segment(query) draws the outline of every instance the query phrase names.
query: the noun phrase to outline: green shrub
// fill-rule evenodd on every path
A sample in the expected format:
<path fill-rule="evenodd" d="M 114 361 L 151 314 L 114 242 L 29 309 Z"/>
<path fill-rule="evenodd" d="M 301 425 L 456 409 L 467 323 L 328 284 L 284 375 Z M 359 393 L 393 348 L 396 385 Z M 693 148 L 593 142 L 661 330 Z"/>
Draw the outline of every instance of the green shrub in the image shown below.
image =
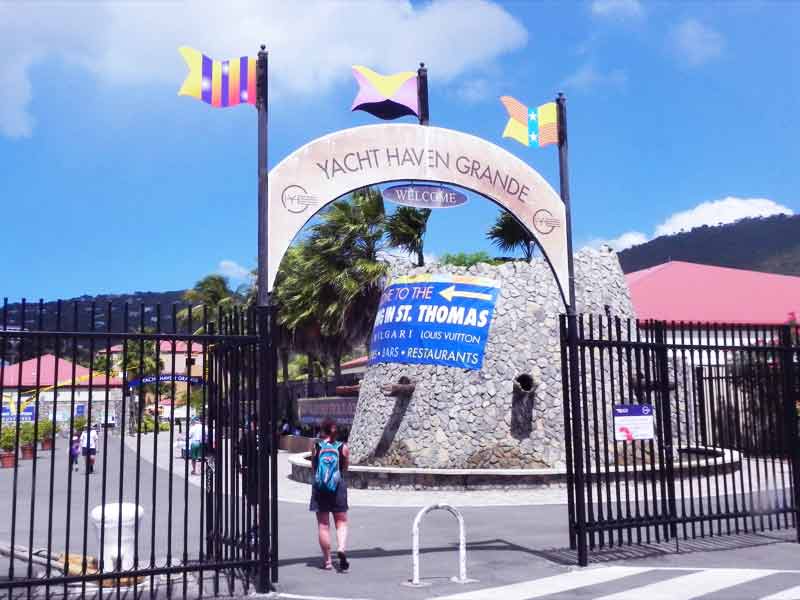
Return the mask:
<path fill-rule="evenodd" d="M 162 431 L 169 431 L 170 429 L 170 423 L 168 422 L 161 422 L 159 425 L 159 430 Z"/>
<path fill-rule="evenodd" d="M 54 425 L 52 421 L 48 419 L 43 419 L 38 422 L 38 440 L 44 440 L 53 439 L 54 435 L 58 432 L 58 427 Z"/>
<path fill-rule="evenodd" d="M 87 421 L 86 417 L 82 416 L 78 416 L 73 418 L 73 430 L 74 434 L 79 434 L 86 427 Z"/>
<path fill-rule="evenodd" d="M 20 423 L 19 432 L 19 446 L 28 446 L 33 444 L 35 440 L 34 429 L 34 424 L 30 422 Z"/>
<path fill-rule="evenodd" d="M 149 416 L 144 416 L 139 424 L 139 432 L 144 433 L 152 433 L 155 429 L 155 422 L 153 418 Z"/>
<path fill-rule="evenodd" d="M 15 448 L 16 438 L 16 427 L 9 425 L 5 425 L 0 432 L 0 449 L 9 452 L 13 452 Z"/>

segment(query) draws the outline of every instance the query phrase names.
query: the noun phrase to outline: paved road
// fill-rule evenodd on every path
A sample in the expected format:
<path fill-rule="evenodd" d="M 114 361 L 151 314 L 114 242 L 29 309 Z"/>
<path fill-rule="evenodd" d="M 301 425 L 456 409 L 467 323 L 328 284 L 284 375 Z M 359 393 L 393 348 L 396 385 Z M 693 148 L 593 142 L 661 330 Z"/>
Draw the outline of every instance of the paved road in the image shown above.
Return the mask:
<path fill-rule="evenodd" d="M 280 503 L 280 591 L 284 599 L 307 597 L 423 600 L 436 597 L 471 598 L 593 598 L 629 592 L 638 598 L 693 597 L 691 593 L 703 591 L 703 598 L 800 598 L 800 594 L 773 596 L 800 584 L 800 545 L 789 542 L 795 531 L 681 542 L 677 553 L 674 544 L 606 550 L 597 555 L 599 567 L 576 571 L 574 554 L 566 549 L 566 506 L 555 504 L 480 506 L 481 494 L 473 494 L 464 508 L 468 544 L 468 575 L 480 581 L 464 586 L 448 581 L 457 571 L 457 529 L 453 517 L 438 511 L 426 516 L 422 528 L 422 577 L 429 587 L 412 589 L 403 585 L 411 576 L 410 528 L 419 504 L 408 499 L 413 493 L 386 492 L 392 501 L 380 500 L 381 506 L 357 505 L 351 509 L 350 573 L 342 574 L 321 570 L 313 515 L 309 513 L 302 497 L 309 490 L 281 479 L 281 497 L 292 500 Z M 157 562 L 164 561 L 171 542 L 173 554 L 182 552 L 185 531 L 189 557 L 199 548 L 199 480 L 185 477 L 186 462 L 168 457 L 166 450 L 152 452 L 146 444 L 140 450 L 140 500 L 147 512 L 141 526 L 148 543 L 139 549 L 145 563 L 153 553 Z M 53 548 L 63 545 L 69 506 L 72 535 L 82 542 L 84 508 L 101 503 L 97 482 L 103 474 L 87 476 L 81 471 L 70 474 L 66 469 L 65 448 L 58 448 L 53 472 L 55 500 L 52 507 Z M 31 506 L 35 516 L 34 545 L 46 546 L 50 507 L 47 501 L 51 461 L 47 455 L 36 461 L 36 497 L 32 496 L 33 462 L 21 463 L 17 483 L 17 542 L 27 544 Z M 116 501 L 121 482 L 123 500 L 135 499 L 136 447 L 123 447 L 115 437 L 99 453 L 107 462 L 107 484 Z M 13 471 L 0 471 L 0 515 L 12 514 Z M 96 554 L 96 543 L 91 523 L 87 525 L 87 549 Z M 10 518 L 0 520 L 0 541 L 9 539 Z M 170 486 L 173 490 L 171 531 L 167 521 Z M 609 573 L 599 580 L 581 579 L 602 571 Z M 83 492 L 88 479 L 90 499 L 85 504 Z M 486 502 L 497 500 L 498 493 L 485 494 Z M 149 543 L 155 515 L 155 545 Z M 7 563 L 0 563 L 0 574 L 7 572 Z M 639 571 L 621 571 L 618 567 L 635 568 Z M 182 500 L 186 491 L 189 503 Z"/>

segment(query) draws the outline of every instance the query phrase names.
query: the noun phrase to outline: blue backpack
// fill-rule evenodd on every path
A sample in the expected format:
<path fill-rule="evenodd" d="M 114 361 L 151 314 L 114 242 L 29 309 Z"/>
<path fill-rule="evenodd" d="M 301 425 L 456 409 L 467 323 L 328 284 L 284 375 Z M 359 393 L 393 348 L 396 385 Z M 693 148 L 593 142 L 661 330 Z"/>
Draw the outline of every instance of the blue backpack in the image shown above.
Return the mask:
<path fill-rule="evenodd" d="M 317 465 L 314 483 L 318 489 L 330 492 L 336 492 L 341 479 L 339 450 L 342 445 L 341 442 L 330 443 L 326 441 L 318 441 Z"/>

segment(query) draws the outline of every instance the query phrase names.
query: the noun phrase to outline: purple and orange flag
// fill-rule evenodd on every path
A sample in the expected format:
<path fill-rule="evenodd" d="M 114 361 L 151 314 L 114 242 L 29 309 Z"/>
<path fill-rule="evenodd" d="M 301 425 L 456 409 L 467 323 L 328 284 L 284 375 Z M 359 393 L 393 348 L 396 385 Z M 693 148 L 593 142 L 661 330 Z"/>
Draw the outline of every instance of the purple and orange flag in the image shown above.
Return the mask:
<path fill-rule="evenodd" d="M 189 67 L 189 72 L 178 94 L 193 97 L 216 107 L 226 107 L 241 104 L 256 104 L 256 57 L 243 57 L 226 61 L 213 60 L 195 49 L 184 46 L 178 49 Z"/>
<path fill-rule="evenodd" d="M 417 84 L 417 72 L 409 71 L 383 76 L 364 66 L 356 65 L 352 67 L 354 76 L 359 85 L 359 90 L 350 110 L 363 110 L 380 119 L 390 120 L 409 115 L 419 116 L 419 106 Z"/>

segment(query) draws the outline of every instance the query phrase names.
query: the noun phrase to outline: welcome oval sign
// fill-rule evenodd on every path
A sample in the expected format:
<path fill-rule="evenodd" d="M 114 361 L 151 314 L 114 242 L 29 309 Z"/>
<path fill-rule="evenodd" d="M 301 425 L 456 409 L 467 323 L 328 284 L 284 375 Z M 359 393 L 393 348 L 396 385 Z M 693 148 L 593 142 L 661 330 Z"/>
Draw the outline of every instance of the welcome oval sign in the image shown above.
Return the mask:
<path fill-rule="evenodd" d="M 382 191 L 383 198 L 393 203 L 416 208 L 427 208 L 431 209 L 450 208 L 462 205 L 468 201 L 466 195 L 451 188 L 440 186 L 420 184 L 409 184 L 390 187 Z"/>

